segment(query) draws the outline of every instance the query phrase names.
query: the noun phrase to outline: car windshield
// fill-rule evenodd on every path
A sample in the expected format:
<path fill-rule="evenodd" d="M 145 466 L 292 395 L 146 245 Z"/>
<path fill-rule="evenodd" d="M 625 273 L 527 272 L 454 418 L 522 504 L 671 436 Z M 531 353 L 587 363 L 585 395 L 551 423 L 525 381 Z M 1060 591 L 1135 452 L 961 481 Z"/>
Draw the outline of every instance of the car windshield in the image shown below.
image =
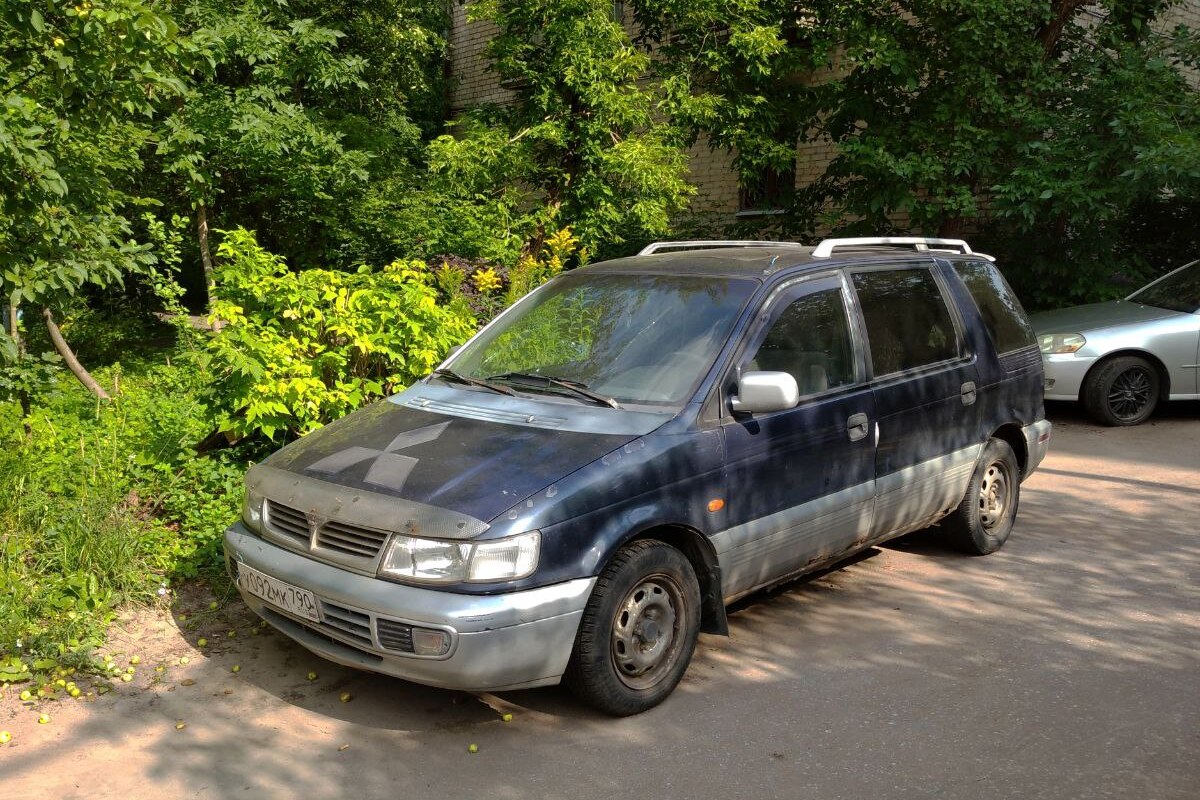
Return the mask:
<path fill-rule="evenodd" d="M 1193 313 L 1200 309 L 1200 261 L 1194 261 L 1156 282 L 1149 285 L 1129 296 L 1128 300 L 1142 304 L 1188 313 Z"/>
<path fill-rule="evenodd" d="M 458 375 L 533 392 L 572 398 L 581 402 L 677 405 L 687 400 L 721 348 L 758 283 L 747 279 L 691 275 L 594 274 L 583 271 L 561 276 L 518 305 L 466 347 L 453 360 L 450 367 Z"/>

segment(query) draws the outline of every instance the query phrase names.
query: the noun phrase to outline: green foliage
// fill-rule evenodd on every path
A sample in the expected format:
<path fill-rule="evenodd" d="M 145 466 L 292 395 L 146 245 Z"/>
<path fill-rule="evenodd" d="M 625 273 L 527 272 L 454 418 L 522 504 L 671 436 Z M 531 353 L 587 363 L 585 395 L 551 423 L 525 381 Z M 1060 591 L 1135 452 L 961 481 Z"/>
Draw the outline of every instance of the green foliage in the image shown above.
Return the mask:
<path fill-rule="evenodd" d="M 656 54 L 654 69 L 662 82 L 672 115 L 694 141 L 703 133 L 712 149 L 729 151 L 742 188 L 758 188 L 765 174 L 790 175 L 795 165 L 797 141 L 803 137 L 819 100 L 811 85 L 810 75 L 823 68 L 832 55 L 835 20 L 818 22 L 809 3 L 800 11 L 794 3 L 777 0 L 643 0 L 633 5 L 634 17 L 641 31 L 640 42 Z M 791 185 L 782 180 L 778 197 L 770 198 L 771 205 L 789 205 L 792 198 Z M 830 24 L 829 41 L 818 35 L 817 24 Z"/>
<path fill-rule="evenodd" d="M 222 261 L 217 277 L 218 300 L 212 313 L 220 328 L 207 347 L 216 377 L 212 398 L 221 428 L 239 435 L 260 432 L 268 438 L 308 432 L 372 400 L 397 391 L 432 370 L 450 348 L 465 341 L 474 331 L 475 319 L 462 299 L 441 305 L 429 272 L 421 262 L 395 262 L 377 271 L 364 267 L 352 273 L 317 269 L 291 273 L 282 259 L 259 247 L 252 234 L 241 229 L 228 232 L 218 251 Z"/>
<path fill-rule="evenodd" d="M 190 51 L 173 20 L 143 0 L 110 0 L 97 9 L 86 1 L 76 5 L 18 0 L 4 4 L 0 17 L 0 187 L 0 297 L 14 305 L 49 305 L 78 293 L 83 287 L 117 284 L 128 274 L 142 272 L 152 260 L 144 245 L 133 239 L 129 210 L 150 201 L 126 185 L 142 164 L 139 155 L 149 136 L 148 117 L 163 103 L 184 91 L 176 72 Z M 0 352 L 10 363 L 21 356 L 12 331 L 0 334 Z M 9 373 L 8 382 L 29 380 Z"/>
<path fill-rule="evenodd" d="M 167 191 L 180 191 L 188 204 L 215 209 L 218 219 L 253 219 L 277 242 L 287 245 L 290 255 L 306 254 L 323 247 L 321 222 L 337 216 L 337 202 L 358 194 L 367 181 L 370 151 L 344 146 L 342 134 L 323 110 L 336 105 L 339 92 L 364 89 L 365 58 L 339 51 L 344 33 L 296 13 L 290 5 L 266 0 L 183 0 L 177 3 L 177 19 L 206 58 L 193 60 L 183 101 L 164 121 L 157 135 L 156 157 L 175 182 Z"/>
<path fill-rule="evenodd" d="M 1070 44 L 1069 56 L 1053 64 L 1054 78 L 1033 118 L 1039 131 L 1016 142 L 1009 160 L 1011 168 L 992 183 L 992 218 L 989 233 L 999 239 L 1003 253 L 1016 262 L 1015 281 L 1035 306 L 1085 302 L 1123 294 L 1168 266 L 1182 264 L 1196 245 L 1195 205 L 1200 202 L 1200 95 L 1182 70 L 1196 67 L 1195 49 L 1200 46 L 1200 37 L 1184 29 L 1157 34 L 1150 29 L 1148 21 L 1114 3 L 1108 19 Z M 1146 224 L 1180 215 L 1176 224 L 1148 232 Z"/>
<path fill-rule="evenodd" d="M 135 363 L 124 369 L 116 364 L 99 375 L 106 382 L 122 369 L 122 392 L 109 404 L 99 404 L 74 381 L 63 381 L 33 406 L 27 435 L 12 404 L 0 408 L 0 672 L 12 668 L 9 680 L 24 679 L 13 661 L 4 662 L 6 653 L 39 671 L 47 668 L 36 663 L 84 665 L 119 603 L 156 601 L 163 583 L 219 568 L 219 536 L 240 507 L 246 454 L 227 451 L 215 457 L 198 456 L 193 446 L 209 429 L 200 392 L 204 376 L 176 360 L 174 365 Z"/>
<path fill-rule="evenodd" d="M 667 232 L 672 215 L 682 210 L 695 190 L 686 180 L 687 155 L 676 129 L 661 113 L 661 95 L 654 84 L 646 82 L 650 57 L 636 49 L 622 25 L 612 17 L 612 4 L 598 0 L 567 0 L 549 3 L 526 0 L 491 0 L 471 5 L 471 19 L 491 21 L 499 28 L 488 49 L 497 76 L 513 89 L 513 101 L 501 107 L 479 108 L 467 114 L 453 136 L 441 136 L 430 143 L 431 200 L 458 215 L 477 215 L 494 227 L 508 264 L 513 263 L 514 241 L 521 241 L 526 252 L 538 252 L 547 234 L 569 225 L 586 253 Z"/>

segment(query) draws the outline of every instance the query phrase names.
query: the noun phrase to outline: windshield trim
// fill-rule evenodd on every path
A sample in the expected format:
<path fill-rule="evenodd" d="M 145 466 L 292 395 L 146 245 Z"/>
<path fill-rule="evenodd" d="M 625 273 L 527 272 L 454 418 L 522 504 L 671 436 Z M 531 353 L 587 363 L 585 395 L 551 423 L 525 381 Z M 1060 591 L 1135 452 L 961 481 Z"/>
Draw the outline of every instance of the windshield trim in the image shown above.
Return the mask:
<path fill-rule="evenodd" d="M 1172 311 L 1179 313 L 1200 313 L 1200 306 L 1189 311 L 1139 300 L 1137 296 L 1148 291 L 1153 287 L 1177 274 L 1194 266 L 1200 265 L 1200 259 L 1196 259 L 1181 266 L 1165 274 L 1136 290 L 1125 298 L 1126 301 L 1136 303 L 1140 305 Z"/>

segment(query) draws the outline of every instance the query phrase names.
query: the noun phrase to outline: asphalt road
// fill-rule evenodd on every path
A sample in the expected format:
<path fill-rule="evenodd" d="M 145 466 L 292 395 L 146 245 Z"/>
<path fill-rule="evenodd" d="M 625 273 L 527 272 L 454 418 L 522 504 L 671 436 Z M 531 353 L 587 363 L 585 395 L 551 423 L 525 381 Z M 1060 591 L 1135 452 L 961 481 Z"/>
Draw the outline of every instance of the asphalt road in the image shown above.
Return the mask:
<path fill-rule="evenodd" d="M 919 535 L 880 548 L 826 573 L 738 603 L 731 617 L 731 638 L 704 636 L 688 674 L 673 697 L 654 711 L 621 721 L 600 717 L 557 688 L 479 698 L 357 673 L 321 661 L 278 636 L 244 636 L 198 652 L 169 616 L 131 636 L 131 645 L 193 653 L 188 667 L 172 666 L 157 683 L 140 679 L 90 703 L 58 703 L 52 724 L 37 725 L 31 712 L 6 702 L 0 725 L 15 731 L 14 746 L 0 748 L 0 780 L 5 798 L 117 797 L 734 798 L 1197 798 L 1200 789 L 1200 404 L 1185 404 L 1136 429 L 1095 428 L 1070 408 L 1053 408 L 1054 446 L 1042 470 L 1025 483 L 1017 528 L 1002 552 L 982 559 L 955 555 Z"/>

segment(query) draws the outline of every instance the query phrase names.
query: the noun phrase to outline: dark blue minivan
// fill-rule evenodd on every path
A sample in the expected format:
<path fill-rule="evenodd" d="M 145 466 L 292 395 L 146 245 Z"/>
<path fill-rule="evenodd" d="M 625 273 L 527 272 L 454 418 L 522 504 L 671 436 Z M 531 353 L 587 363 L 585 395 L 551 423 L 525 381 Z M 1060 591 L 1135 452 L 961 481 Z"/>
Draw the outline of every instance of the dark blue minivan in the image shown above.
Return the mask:
<path fill-rule="evenodd" d="M 611 714 L 633 714 L 661 702 L 683 677 L 700 631 L 726 633 L 725 605 L 742 596 L 830 564 L 877 543 L 937 523 L 951 544 L 978 555 L 999 549 L 1013 528 L 1021 481 L 1039 465 L 1048 447 L 1050 424 L 1043 418 L 1041 357 L 1024 310 L 991 260 L 956 239 L 829 239 L 815 247 L 759 242 L 677 242 L 652 244 L 637 256 L 588 266 L 555 278 L 505 311 L 423 381 L 281 449 L 248 473 L 244 517 L 224 535 L 228 567 L 248 605 L 279 630 L 331 661 L 435 686 L 471 690 L 506 690 L 567 682 L 584 700 Z"/>

